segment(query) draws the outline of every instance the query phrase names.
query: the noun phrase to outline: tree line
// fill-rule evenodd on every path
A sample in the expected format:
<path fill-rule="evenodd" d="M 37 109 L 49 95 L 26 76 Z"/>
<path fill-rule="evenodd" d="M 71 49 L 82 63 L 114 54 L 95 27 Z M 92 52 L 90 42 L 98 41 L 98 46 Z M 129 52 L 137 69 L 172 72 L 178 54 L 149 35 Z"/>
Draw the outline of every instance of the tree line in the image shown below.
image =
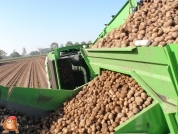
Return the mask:
<path fill-rule="evenodd" d="M 70 41 L 68 41 L 65 45 L 63 44 L 58 45 L 58 43 L 54 42 L 50 44 L 49 48 L 38 48 L 38 50 L 34 51 L 32 51 L 27 54 L 26 48 L 24 48 L 23 47 L 22 52 L 21 54 L 14 49 L 12 53 L 8 56 L 7 57 L 7 53 L 5 51 L 1 50 L 0 51 L 0 59 L 7 58 L 23 57 L 25 56 L 40 55 L 46 54 L 52 51 L 53 49 L 58 48 L 65 47 L 65 46 L 80 45 L 90 44 L 93 42 L 89 41 L 87 42 L 83 41 L 80 43 L 77 42 L 73 43 Z"/>

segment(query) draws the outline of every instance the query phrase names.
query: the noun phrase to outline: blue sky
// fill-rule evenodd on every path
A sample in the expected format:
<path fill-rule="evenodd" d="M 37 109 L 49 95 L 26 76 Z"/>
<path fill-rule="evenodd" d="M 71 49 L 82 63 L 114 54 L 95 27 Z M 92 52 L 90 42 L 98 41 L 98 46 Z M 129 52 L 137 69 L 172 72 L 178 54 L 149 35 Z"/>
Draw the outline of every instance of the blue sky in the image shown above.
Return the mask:
<path fill-rule="evenodd" d="M 109 22 L 111 20 L 110 15 L 115 15 L 127 0 L 104 0 L 67 0 L 0 0 L 0 49 L 3 50 L 9 54 L 13 52 L 14 49 L 21 54 L 22 52 L 22 48 L 25 47 L 28 53 L 39 48 L 48 48 L 52 42 L 56 42 L 60 45 L 61 43 L 64 44 L 68 41 L 76 42 L 89 41 L 89 40 L 94 41 L 104 28 L 104 24 Z"/>

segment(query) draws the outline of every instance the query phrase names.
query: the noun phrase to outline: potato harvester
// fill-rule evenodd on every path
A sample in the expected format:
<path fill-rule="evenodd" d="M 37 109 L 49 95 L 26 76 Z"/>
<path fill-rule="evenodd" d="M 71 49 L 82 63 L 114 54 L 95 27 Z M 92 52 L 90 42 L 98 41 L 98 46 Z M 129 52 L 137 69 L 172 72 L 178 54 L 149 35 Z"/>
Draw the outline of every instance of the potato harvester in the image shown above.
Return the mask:
<path fill-rule="evenodd" d="M 14 87 L 11 93 L 8 95 L 8 87 L 0 86 L 0 105 L 10 109 L 36 117 L 41 117 L 49 114 L 51 110 L 55 110 L 60 106 L 68 99 L 75 96 L 82 88 L 85 85 L 98 75 L 100 75 L 103 69 L 111 70 L 132 76 L 145 91 L 153 98 L 154 102 L 143 110 L 122 124 L 115 128 L 115 133 L 118 134 L 138 133 L 157 134 L 178 134 L 178 57 L 178 45 L 173 44 L 169 44 L 164 47 L 138 47 L 112 48 L 104 48 L 90 49 L 87 44 L 85 47 L 79 45 L 71 46 L 55 49 L 47 55 L 46 60 L 46 76 L 47 74 L 49 89 L 35 89 L 19 87 Z M 125 20 L 129 14 L 135 12 L 137 9 L 137 2 L 134 0 L 128 0 L 125 4 L 106 26 L 95 42 L 106 35 L 112 30 L 125 22 Z"/>

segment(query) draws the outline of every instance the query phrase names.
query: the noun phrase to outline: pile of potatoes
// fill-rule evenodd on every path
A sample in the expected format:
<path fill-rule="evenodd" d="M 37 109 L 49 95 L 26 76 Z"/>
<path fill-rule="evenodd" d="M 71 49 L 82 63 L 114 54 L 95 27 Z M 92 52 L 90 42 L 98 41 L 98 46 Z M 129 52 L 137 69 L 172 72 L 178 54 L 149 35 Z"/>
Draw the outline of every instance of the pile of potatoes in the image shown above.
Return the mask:
<path fill-rule="evenodd" d="M 139 5 L 139 7 L 137 11 L 129 15 L 128 18 L 125 23 L 116 29 L 112 30 L 109 34 L 102 38 L 97 41 L 94 45 L 90 45 L 90 48 L 108 48 L 123 47 L 134 46 L 136 40 L 148 40 L 151 42 L 150 46 L 164 46 L 167 44 L 178 44 L 178 1 L 176 0 L 142 0 Z"/>
<path fill-rule="evenodd" d="M 138 113 L 152 103 L 152 99 L 137 83 L 132 77 L 119 73 L 114 72 L 107 70 L 103 70 L 101 76 L 97 77 L 93 80 L 79 92 L 77 96 L 66 102 L 64 104 L 62 107 L 54 111 L 48 116 L 38 119 L 33 118 L 5 108 L 0 106 L 0 119 L 3 120 L 4 116 L 10 116 L 12 115 L 17 117 L 17 121 L 20 125 L 19 128 L 19 132 L 23 134 L 110 134 L 114 133 L 114 128 L 120 125 L 133 116 Z M 4 130 L 2 126 L 0 128 L 0 133 Z M 10 132 L 11 134 L 15 132 Z"/>
<path fill-rule="evenodd" d="M 105 69 L 101 74 L 101 75 L 92 80 L 88 85 L 83 87 L 83 89 L 79 92 L 77 96 L 68 101 L 64 103 L 63 108 L 55 111 L 50 116 L 43 119 L 42 118 L 43 122 L 41 134 L 110 134 L 114 133 L 114 128 L 118 126 L 134 116 L 136 114 L 151 104 L 153 100 L 138 84 L 133 78 L 127 75 L 110 71 Z"/>

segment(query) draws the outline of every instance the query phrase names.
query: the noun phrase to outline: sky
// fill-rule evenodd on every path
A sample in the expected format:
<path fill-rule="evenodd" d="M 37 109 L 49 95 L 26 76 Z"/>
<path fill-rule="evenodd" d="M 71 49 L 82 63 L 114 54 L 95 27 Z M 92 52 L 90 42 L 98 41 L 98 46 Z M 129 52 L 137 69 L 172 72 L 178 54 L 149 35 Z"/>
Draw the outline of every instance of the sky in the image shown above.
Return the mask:
<path fill-rule="evenodd" d="M 67 41 L 77 42 L 81 43 L 83 41 L 94 41 L 102 31 L 104 28 L 104 24 L 108 23 L 111 19 L 110 15 L 115 15 L 124 4 L 126 0 L 78 0 L 0 0 L 0 49 L 5 51 L 9 55 L 15 50 L 21 54 L 24 46 L 26 49 L 27 53 L 38 50 L 38 48 L 49 48 L 52 42 L 56 42 L 60 45 L 63 44 L 65 45 Z"/>

